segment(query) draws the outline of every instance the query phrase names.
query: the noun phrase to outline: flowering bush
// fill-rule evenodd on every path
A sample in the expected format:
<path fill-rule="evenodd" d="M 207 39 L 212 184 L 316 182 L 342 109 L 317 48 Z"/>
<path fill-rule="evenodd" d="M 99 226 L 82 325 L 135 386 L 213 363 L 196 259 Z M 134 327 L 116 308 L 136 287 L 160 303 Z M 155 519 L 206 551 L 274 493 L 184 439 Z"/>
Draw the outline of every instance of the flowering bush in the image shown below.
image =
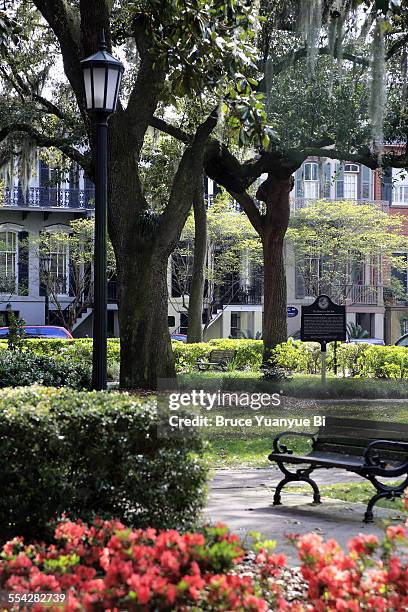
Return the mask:
<path fill-rule="evenodd" d="M 65 597 L 63 605 L 35 603 L 31 610 L 99 611 L 105 610 L 156 611 L 218 611 L 261 612 L 271 610 L 282 612 L 378 611 L 393 612 L 408 609 L 408 574 L 407 559 L 398 556 L 399 547 L 406 542 L 406 528 L 400 525 L 388 527 L 383 542 L 373 535 L 358 535 L 349 541 L 347 554 L 334 540 L 325 541 L 318 535 L 291 536 L 298 549 L 302 573 L 307 585 L 307 594 L 303 600 L 287 601 L 277 581 L 285 564 L 285 556 L 273 554 L 274 542 L 255 542 L 256 552 L 250 572 L 242 573 L 237 566 L 246 554 L 238 537 L 231 534 L 224 525 L 206 526 L 195 533 L 180 533 L 176 531 L 137 530 L 127 529 L 121 522 L 96 519 L 90 526 L 78 520 L 74 522 L 64 519 L 56 525 L 53 542 L 26 545 L 21 537 L 15 538 L 4 545 L 0 558 L 0 590 L 19 595 L 23 603 L 23 593 L 62 593 Z M 27 610 L 21 602 L 18 610 Z"/>
<path fill-rule="evenodd" d="M 408 609 L 408 569 L 407 560 L 398 557 L 396 545 L 406 543 L 406 528 L 401 526 L 389 526 L 382 542 L 374 535 L 359 534 L 348 542 L 348 554 L 342 550 L 335 540 L 323 541 L 322 537 L 313 533 L 304 535 L 296 541 L 302 566 L 301 571 L 308 585 L 308 593 L 307 604 L 298 603 L 289 608 L 294 612 L 314 611 L 319 612 L 335 610 L 351 612 L 358 612 L 362 610 L 377 611 L 400 611 Z"/>
<path fill-rule="evenodd" d="M 204 527 L 200 532 L 180 534 L 176 531 L 134 530 L 127 529 L 118 521 L 105 521 L 97 519 L 89 526 L 80 521 L 62 521 L 56 526 L 54 542 L 48 546 L 44 544 L 25 545 L 22 538 L 14 538 L 3 547 L 0 564 L 0 589 L 16 593 L 41 592 L 66 593 L 63 610 L 146 610 L 235 610 L 259 612 L 268 610 L 269 603 L 260 596 L 260 586 L 249 576 L 240 576 L 231 572 L 237 562 L 243 558 L 244 552 L 237 536 L 231 535 L 223 525 Z M 263 572 L 261 580 L 269 580 L 271 573 L 263 567 L 268 563 L 274 576 L 282 559 L 268 554 L 261 547 L 258 557 Z M 44 610 L 60 610 L 62 606 L 37 603 L 31 608 L 33 612 Z M 276 605 L 281 606 L 278 588 L 273 596 Z"/>

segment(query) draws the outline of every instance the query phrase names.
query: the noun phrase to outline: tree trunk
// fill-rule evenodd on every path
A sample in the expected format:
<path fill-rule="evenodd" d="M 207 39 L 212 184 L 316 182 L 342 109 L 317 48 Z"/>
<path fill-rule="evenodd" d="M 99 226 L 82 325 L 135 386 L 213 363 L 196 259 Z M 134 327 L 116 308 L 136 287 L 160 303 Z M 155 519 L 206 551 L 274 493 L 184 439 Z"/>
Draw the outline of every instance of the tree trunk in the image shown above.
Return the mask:
<path fill-rule="evenodd" d="M 196 194 L 194 198 L 193 205 L 195 225 L 194 248 L 194 254 L 191 289 L 190 292 L 188 314 L 188 324 L 187 343 L 203 342 L 203 329 L 202 320 L 203 302 L 205 279 L 205 267 L 207 251 L 207 215 L 203 191 L 203 175 L 201 175 L 198 181 Z"/>
<path fill-rule="evenodd" d="M 270 360 L 272 350 L 277 345 L 287 340 L 287 294 L 284 249 L 284 238 L 289 224 L 290 210 L 289 194 L 293 186 L 293 178 L 289 176 L 278 176 L 269 174 L 268 179 L 262 183 L 257 192 L 257 198 L 265 203 L 266 209 L 265 214 L 262 219 L 262 225 L 260 233 L 263 247 L 264 269 L 264 302 L 263 333 L 264 351 L 263 358 L 264 364 Z"/>
<path fill-rule="evenodd" d="M 120 388 L 139 388 L 156 389 L 159 378 L 176 378 L 174 358 L 171 346 L 168 324 L 167 252 L 161 249 L 156 245 L 148 246 L 143 238 L 141 248 L 137 248 L 138 239 L 135 239 L 136 248 L 127 268 L 120 270 L 119 285 L 119 319 L 121 334 L 121 359 Z"/>
<path fill-rule="evenodd" d="M 270 359 L 272 350 L 276 345 L 287 341 L 287 294 L 283 238 L 274 236 L 272 231 L 270 234 L 264 237 L 262 241 L 263 248 L 264 268 L 264 300 L 263 323 L 263 339 L 264 345 L 263 362 L 266 363 Z"/>

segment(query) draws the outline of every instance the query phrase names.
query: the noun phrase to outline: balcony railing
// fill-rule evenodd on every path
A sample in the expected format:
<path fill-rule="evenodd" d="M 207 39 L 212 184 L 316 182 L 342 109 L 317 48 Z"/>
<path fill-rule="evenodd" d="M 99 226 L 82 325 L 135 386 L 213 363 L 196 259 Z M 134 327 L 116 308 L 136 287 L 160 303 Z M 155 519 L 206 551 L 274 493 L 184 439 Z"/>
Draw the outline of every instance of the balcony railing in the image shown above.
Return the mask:
<path fill-rule="evenodd" d="M 29 187 L 24 195 L 21 187 L 11 189 L 7 188 L 4 191 L 4 196 L 2 206 L 7 207 L 51 208 L 66 209 L 93 209 L 95 192 L 94 188 L 82 189 L 76 188 L 66 189 L 55 187 Z"/>
<path fill-rule="evenodd" d="M 346 293 L 346 302 L 349 304 L 380 305 L 383 303 L 383 289 L 381 286 L 371 285 L 351 285 L 347 286 Z"/>
<path fill-rule="evenodd" d="M 384 212 L 388 212 L 389 208 L 389 202 L 385 200 L 360 199 L 340 198 L 320 198 L 316 199 L 310 198 L 291 198 L 290 205 L 291 214 L 295 213 L 304 208 L 312 205 L 319 200 L 323 200 L 331 202 L 340 201 L 354 201 L 357 205 L 364 204 L 374 204 L 380 207 Z"/>
<path fill-rule="evenodd" d="M 331 296 L 334 301 L 340 304 L 346 304 L 347 306 L 358 305 L 382 306 L 384 303 L 383 286 L 379 285 L 364 285 L 352 284 L 340 287 L 336 286 L 326 287 L 320 287 L 317 292 Z M 317 294 L 315 293 L 311 295 L 295 296 L 299 299 L 307 299 L 313 301 L 315 300 Z"/>

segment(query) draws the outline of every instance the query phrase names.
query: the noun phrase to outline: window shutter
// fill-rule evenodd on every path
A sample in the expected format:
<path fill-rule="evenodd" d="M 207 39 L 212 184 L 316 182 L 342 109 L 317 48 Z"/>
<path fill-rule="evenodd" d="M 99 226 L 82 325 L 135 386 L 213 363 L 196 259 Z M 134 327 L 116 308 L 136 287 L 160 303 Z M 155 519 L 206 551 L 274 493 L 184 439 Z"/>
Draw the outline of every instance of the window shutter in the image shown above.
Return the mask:
<path fill-rule="evenodd" d="M 295 196 L 300 198 L 304 197 L 303 173 L 303 167 L 300 167 L 295 173 Z"/>
<path fill-rule="evenodd" d="M 336 179 L 335 183 L 336 187 L 336 199 L 340 199 L 344 198 L 344 168 L 343 164 L 339 163 L 336 163 Z"/>
<path fill-rule="evenodd" d="M 75 274 L 74 264 L 73 263 L 70 254 L 69 255 L 69 269 L 68 286 L 68 290 L 69 296 L 74 297 L 76 294 L 75 290 L 77 289 L 75 279 L 76 279 Z"/>
<path fill-rule="evenodd" d="M 40 194 L 39 198 L 40 206 L 49 206 L 49 180 L 50 174 L 48 165 L 44 161 L 40 159 L 39 164 L 39 180 Z"/>
<path fill-rule="evenodd" d="M 295 266 L 295 295 L 296 299 L 303 299 L 305 296 L 305 286 L 303 274 L 301 268 L 300 261 L 297 259 Z"/>
<path fill-rule="evenodd" d="M 361 199 L 371 199 L 372 172 L 367 166 L 361 165 Z"/>
<path fill-rule="evenodd" d="M 94 185 L 92 181 L 87 177 L 85 175 L 84 180 L 84 187 L 85 191 L 84 198 L 84 203 L 85 207 L 88 206 L 89 200 L 93 198 L 94 197 L 90 190 L 94 190 Z"/>
<path fill-rule="evenodd" d="M 384 170 L 381 182 L 381 199 L 388 201 L 389 204 L 392 204 L 393 187 L 392 182 L 392 168 L 387 167 Z"/>
<path fill-rule="evenodd" d="M 79 208 L 79 173 L 77 164 L 73 163 L 71 166 L 69 173 L 69 198 L 68 200 L 70 208 L 71 207 Z"/>
<path fill-rule="evenodd" d="M 24 296 L 29 295 L 29 248 L 28 241 L 29 235 L 27 231 L 22 231 L 18 233 L 18 294 Z"/>
<path fill-rule="evenodd" d="M 324 164 L 323 173 L 323 197 L 329 199 L 331 198 L 331 183 L 332 179 L 331 168 L 331 164 L 328 162 Z"/>

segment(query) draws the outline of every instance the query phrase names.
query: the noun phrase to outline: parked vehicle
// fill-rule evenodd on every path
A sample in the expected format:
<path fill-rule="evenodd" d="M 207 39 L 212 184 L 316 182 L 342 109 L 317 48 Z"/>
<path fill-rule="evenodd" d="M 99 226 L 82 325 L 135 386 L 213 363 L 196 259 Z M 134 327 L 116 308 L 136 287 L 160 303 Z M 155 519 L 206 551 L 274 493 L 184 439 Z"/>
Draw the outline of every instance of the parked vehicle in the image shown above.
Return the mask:
<path fill-rule="evenodd" d="M 187 335 L 183 334 L 176 333 L 172 333 L 171 336 L 171 340 L 179 341 L 185 343 L 187 342 Z"/>
<path fill-rule="evenodd" d="M 62 327 L 56 326 L 23 326 L 26 338 L 48 338 L 65 339 L 69 340 L 74 339 L 72 335 L 69 331 Z M 7 339 L 9 336 L 9 327 L 0 327 L 0 339 Z"/>
<path fill-rule="evenodd" d="M 352 338 L 348 341 L 351 343 L 365 343 L 384 346 L 386 344 L 385 343 L 383 339 L 375 338 Z"/>
<path fill-rule="evenodd" d="M 408 346 L 408 333 L 400 337 L 395 343 L 396 346 Z"/>

